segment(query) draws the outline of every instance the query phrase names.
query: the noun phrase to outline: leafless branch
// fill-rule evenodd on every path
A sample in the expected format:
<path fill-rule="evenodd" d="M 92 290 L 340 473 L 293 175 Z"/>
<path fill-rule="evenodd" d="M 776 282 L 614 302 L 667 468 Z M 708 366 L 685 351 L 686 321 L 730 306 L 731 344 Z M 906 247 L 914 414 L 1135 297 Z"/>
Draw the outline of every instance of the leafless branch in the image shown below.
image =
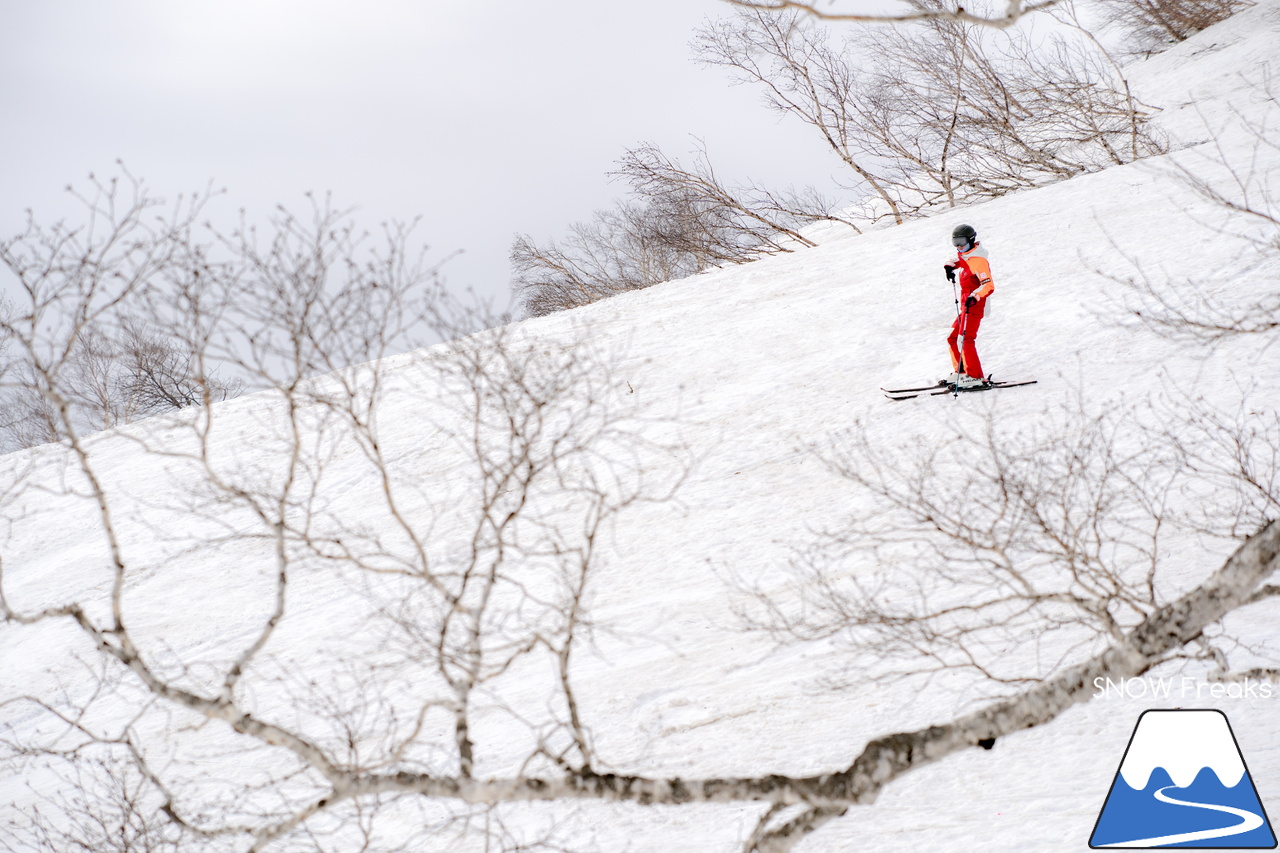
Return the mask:
<path fill-rule="evenodd" d="M 847 37 L 842 45 L 797 14 L 772 15 L 758 10 L 704 26 L 694 44 L 699 60 L 761 87 L 770 106 L 813 127 L 828 147 L 851 169 L 878 209 L 870 219 L 883 217 L 897 223 L 939 208 L 974 202 L 1144 157 L 1164 149 L 1146 125 L 1153 110 L 1134 99 L 1117 65 L 1082 27 L 1073 36 L 1057 36 L 1046 46 L 1033 44 L 1024 33 L 996 33 L 932 12 L 940 8 L 930 0 L 920 0 L 913 5 L 929 14 L 915 24 Z"/>
<path fill-rule="evenodd" d="M 1216 344 L 1244 335 L 1272 336 L 1280 326 L 1280 294 L 1267 270 L 1280 259 L 1280 198 L 1260 165 L 1280 152 L 1280 139 L 1271 120 L 1277 115 L 1274 110 L 1249 117 L 1236 113 L 1233 127 L 1215 129 L 1206 156 L 1195 160 L 1198 151 L 1188 152 L 1174 163 L 1174 176 L 1222 215 L 1215 221 L 1204 221 L 1198 217 L 1190 219 L 1186 227 L 1213 233 L 1240 246 L 1240 254 L 1229 270 L 1216 270 L 1217 278 L 1231 281 L 1234 286 L 1224 289 L 1204 280 L 1177 280 L 1164 273 L 1157 273 L 1131 259 L 1132 275 L 1105 274 L 1121 288 L 1121 295 L 1108 306 L 1108 320 L 1115 324 L 1117 309 L 1124 319 L 1164 338 L 1184 343 Z M 1259 104 L 1276 104 L 1274 80 L 1266 72 L 1252 84 Z M 1246 150 L 1224 147 L 1223 134 L 1240 133 L 1249 141 Z M 1238 286 L 1241 278 L 1256 278 L 1259 286 Z"/>
<path fill-rule="evenodd" d="M 906 9 L 898 13 L 882 14 L 865 14 L 820 10 L 817 4 L 792 0 L 723 0 L 732 5 L 755 11 L 778 12 L 795 11 L 826 21 L 866 24 L 894 24 L 943 19 L 1001 29 L 1011 27 L 1025 16 L 1050 9 L 1057 4 L 1058 0 L 1026 4 L 1020 0 L 1009 0 L 1002 16 L 988 16 L 973 13 L 958 5 L 952 8 L 922 9 L 914 3 L 905 3 Z"/>

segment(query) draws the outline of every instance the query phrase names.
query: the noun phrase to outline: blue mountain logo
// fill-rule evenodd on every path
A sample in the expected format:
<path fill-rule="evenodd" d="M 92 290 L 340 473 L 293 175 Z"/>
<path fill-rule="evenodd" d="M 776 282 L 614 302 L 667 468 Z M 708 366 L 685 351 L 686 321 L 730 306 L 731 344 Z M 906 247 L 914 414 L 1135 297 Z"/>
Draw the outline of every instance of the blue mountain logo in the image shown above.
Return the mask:
<path fill-rule="evenodd" d="M 1226 716 L 1217 710 L 1148 710 L 1140 716 L 1092 834 L 1089 846 L 1094 849 L 1152 849 L 1161 848 L 1276 849 L 1277 842 Z"/>

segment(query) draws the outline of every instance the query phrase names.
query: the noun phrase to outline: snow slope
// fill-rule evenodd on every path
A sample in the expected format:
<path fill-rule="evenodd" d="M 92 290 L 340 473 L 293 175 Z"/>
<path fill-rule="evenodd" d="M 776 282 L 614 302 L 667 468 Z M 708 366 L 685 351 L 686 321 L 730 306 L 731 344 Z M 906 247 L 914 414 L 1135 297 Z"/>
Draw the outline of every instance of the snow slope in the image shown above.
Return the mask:
<path fill-rule="evenodd" d="M 840 649 L 824 644 L 777 649 L 764 637 L 741 632 L 728 576 L 760 577 L 783 595 L 792 550 L 844 516 L 849 490 L 808 448 L 828 448 L 851 423 L 864 422 L 885 441 L 926 446 L 996 416 L 1002 432 L 1015 437 L 1069 396 L 1093 412 L 1155 392 L 1235 410 L 1247 393 L 1251 411 L 1267 417 L 1280 403 L 1280 348 L 1246 337 L 1206 351 L 1101 320 L 1119 314 L 1112 276 L 1151 275 L 1194 280 L 1205 296 L 1237 296 L 1280 279 L 1277 262 L 1243 268 L 1240 242 L 1216 231 L 1224 216 L 1178 180 L 1171 165 L 1179 162 L 1229 188 L 1232 177 L 1213 161 L 1220 153 L 1280 185 L 1280 151 L 1254 150 L 1236 115 L 1280 117 L 1252 86 L 1280 52 L 1280 4 L 1270 0 L 1131 70 L 1140 97 L 1164 108 L 1160 120 L 1176 146 L 1173 154 L 991 202 L 948 216 L 859 236 L 826 230 L 818 248 L 628 294 L 569 313 L 524 322 L 514 333 L 552 353 L 583 337 L 609 357 L 608 393 L 661 426 L 661 440 L 679 440 L 698 461 L 675 501 L 638 508 L 610 532 L 589 603 L 604 632 L 574 670 L 592 733 L 605 763 L 622 770 L 663 775 L 810 773 L 845 767 L 870 737 L 936 723 L 973 708 L 967 695 L 935 686 L 821 688 L 822 679 L 841 667 Z M 1263 803 L 1280 813 L 1280 697 L 1213 698 L 1204 690 L 1171 697 L 1105 695 L 1044 727 L 1001 739 L 993 751 L 971 750 L 911 775 L 806 840 L 803 851 L 1082 851 L 1139 714 L 1150 707 L 1217 707 L 1229 716 Z M 260 542 L 196 548 L 181 465 L 147 459 L 135 440 L 102 434 L 91 452 L 125 509 L 119 513 L 132 562 L 143 567 L 125 596 L 134 630 L 150 644 L 220 661 L 246 641 L 270 610 L 271 564 Z M 89 596 L 101 607 L 110 576 L 90 505 L 64 497 L 28 495 L 5 506 L 4 567 L 14 606 L 28 610 Z M 990 252 L 998 291 L 980 343 L 984 366 L 999 379 L 1039 378 L 1039 385 L 967 397 L 890 403 L 877 388 L 935 380 L 947 370 L 944 338 L 953 312 L 951 288 L 941 273 L 951 227 L 962 220 L 975 226 Z M 378 421 L 388 459 L 426 492 L 444 495 L 464 480 L 465 462 L 448 432 L 465 428 L 443 390 L 427 387 L 432 351 L 394 359 Z M 758 806 L 659 808 L 578 805 L 557 829 L 567 845 L 599 851 L 726 851 L 738 849 L 761 811 Z M 273 654 L 306 660 L 314 649 L 358 645 L 370 613 L 346 581 L 316 571 L 291 591 L 289 616 L 272 642 Z M 0 629 L 0 697 L 84 690 L 76 655 L 89 652 L 66 624 Z M 221 405 L 225 460 L 272 476 L 279 420 L 257 397 Z M 358 457 L 335 458 L 326 495 L 348 520 L 361 518 L 371 485 Z M 495 718 L 481 725 L 487 773 L 511 772 L 526 734 Z M 32 804 L 49 795 L 52 779 L 32 770 L 0 777 L 0 803 Z M 1195 578 L 1221 564 L 1224 553 L 1182 547 L 1167 554 L 1172 578 Z M 33 464 L 51 484 L 63 477 L 60 456 L 48 448 L 3 459 L 7 478 Z M 0 729 L 31 734 L 39 724 L 26 704 L 0 705 Z M 508 698 L 539 703 L 537 673 L 516 672 L 501 687 Z M 438 522 L 443 551 L 465 547 L 448 512 Z M 1273 652 L 1280 633 L 1273 623 L 1262 636 Z M 136 438 L 161 427 L 151 422 L 125 431 Z M 514 820 L 537 824 L 539 816 L 513 809 Z M 445 841 L 413 849 L 465 849 Z M 406 805 L 406 825 L 422 818 Z"/>

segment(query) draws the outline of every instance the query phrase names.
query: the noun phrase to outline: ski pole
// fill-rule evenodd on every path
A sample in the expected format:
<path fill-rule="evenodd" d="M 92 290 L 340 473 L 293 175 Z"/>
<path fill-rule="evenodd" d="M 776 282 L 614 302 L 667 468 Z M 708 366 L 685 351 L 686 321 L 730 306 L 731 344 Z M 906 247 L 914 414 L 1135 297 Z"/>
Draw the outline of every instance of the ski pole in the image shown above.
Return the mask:
<path fill-rule="evenodd" d="M 949 277 L 953 285 L 953 297 L 955 305 L 957 320 L 961 315 L 961 308 L 959 296 L 959 289 L 956 276 L 954 274 Z M 962 372 L 962 349 L 964 329 L 965 324 L 962 321 L 960 333 L 958 340 L 960 356 L 957 360 L 957 364 L 956 369 L 957 373 Z"/>

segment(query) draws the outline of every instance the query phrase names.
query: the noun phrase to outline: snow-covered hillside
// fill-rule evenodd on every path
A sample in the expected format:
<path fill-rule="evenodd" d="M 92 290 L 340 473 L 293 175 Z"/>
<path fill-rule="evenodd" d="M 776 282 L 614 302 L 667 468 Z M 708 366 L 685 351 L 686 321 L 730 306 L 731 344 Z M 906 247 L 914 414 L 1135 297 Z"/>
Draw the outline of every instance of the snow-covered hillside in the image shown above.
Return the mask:
<path fill-rule="evenodd" d="M 1275 333 L 1229 337 L 1214 346 L 1162 338 L 1125 313 L 1127 278 L 1175 283 L 1207 300 L 1237 304 L 1280 282 L 1280 253 L 1260 258 L 1237 235 L 1261 227 L 1194 192 L 1179 165 L 1229 194 L 1280 192 L 1280 150 L 1259 145 L 1248 124 L 1280 128 L 1280 108 L 1261 89 L 1280 54 L 1280 4 L 1269 0 L 1128 71 L 1140 99 L 1157 106 L 1174 153 L 864 236 L 822 229 L 820 247 L 651 288 L 507 329 L 507 339 L 529 384 L 563 393 L 537 415 L 547 432 L 601 441 L 616 481 L 600 486 L 599 458 L 568 455 L 554 482 L 518 496 L 548 512 L 518 530 L 525 599 L 504 603 L 513 641 L 536 643 L 538 619 L 560 631 L 554 598 L 576 582 L 560 558 L 590 545 L 594 562 L 582 602 L 594 631 L 578 639 L 570 669 L 580 718 L 601 771 L 692 778 L 822 774 L 846 768 L 870 738 L 946 722 L 1022 685 L 989 685 L 963 675 L 873 683 L 839 636 L 783 645 L 743 622 L 762 615 L 751 584 L 785 610 L 798 594 L 796 555 L 874 504 L 828 463 L 859 435 L 901 465 L 988 427 L 1010 447 L 1051 441 L 1070 410 L 1097 417 L 1149 399 L 1170 422 L 1195 408 L 1273 430 L 1280 405 L 1280 352 Z M 346 429 L 321 407 L 299 414 L 300 444 L 269 395 L 218 404 L 207 448 L 213 474 L 265 495 L 291 475 L 296 445 L 318 488 L 295 496 L 294 509 L 344 534 L 290 553 L 287 608 L 236 688 L 257 717 L 347 745 L 335 762 L 378 753 L 421 712 L 419 736 L 399 755 L 419 770 L 453 766 L 450 715 L 422 704 L 441 690 L 410 652 L 413 619 L 431 598 L 383 556 L 417 550 L 407 530 L 420 534 L 431 566 L 467 566 L 484 534 L 468 513 L 480 488 L 469 387 L 444 346 L 384 363 L 375 430 L 391 483 L 383 482 L 369 445 L 327 438 Z M 0 549 L 8 606 L 24 614 L 81 602 L 91 618 L 110 625 L 114 561 L 128 564 L 122 615 L 147 660 L 171 682 L 213 695 L 274 612 L 279 574 L 273 532 L 237 501 L 196 485 L 206 476 L 189 417 L 148 421 L 86 441 L 90 462 L 110 497 L 120 550 L 109 551 L 99 509 L 66 449 L 50 446 L 0 458 Z M 1001 737 L 992 750 L 969 749 L 910 774 L 803 840 L 797 851 L 1083 851 L 1140 713 L 1152 707 L 1218 708 L 1226 713 L 1262 803 L 1280 815 L 1280 686 L 1239 696 L 1207 681 L 1208 661 L 1174 662 L 1037 728 Z M 289 760 L 175 704 L 147 697 L 127 676 L 98 688 L 105 662 L 69 617 L 0 627 L 0 845 L 26 843 L 33 808 L 60 821 L 73 780 L 66 762 L 14 754 L 14 745 L 47 742 L 69 750 L 83 735 L 52 714 L 95 701 L 76 726 L 130 734 L 153 766 L 193 824 L 213 826 L 218 808 L 292 812 L 306 803 L 315 781 L 268 782 L 295 769 Z M 739 851 L 766 807 L 758 803 L 653 806 L 592 803 L 508 805 L 486 819 L 453 800 L 370 795 L 341 829 L 322 814 L 267 850 L 362 849 L 360 827 L 393 850 L 489 850 L 504 835 L 593 851 Z M 517 775 L 541 737 L 563 749 L 571 736 L 551 654 L 522 657 L 475 694 L 476 777 Z M 971 223 L 990 253 L 997 290 L 979 342 L 985 368 L 998 379 L 1038 378 L 1036 386 L 891 403 L 879 388 L 933 382 L 949 370 L 945 339 L 955 307 L 942 268 L 955 224 Z M 1158 546 L 1160 594 L 1169 598 L 1217 569 L 1238 544 L 1175 529 Z M 1237 660 L 1277 666 L 1280 624 L 1264 603 L 1230 623 L 1252 644 Z M 1191 519 L 1217 484 L 1192 485 L 1162 496 L 1170 511 Z M 595 531 L 596 497 L 628 494 L 644 495 Z M 874 562 L 866 555 L 833 565 L 839 577 L 872 577 Z M 245 849 L 245 834 L 208 838 L 208 849 Z M 499 483 L 490 505 L 506 512 L 512 493 Z M 1046 638 L 1039 670 L 1066 648 Z M 1004 650 L 1020 663 L 1035 656 L 1025 647 Z M 343 560 L 364 553 L 367 572 Z"/>

